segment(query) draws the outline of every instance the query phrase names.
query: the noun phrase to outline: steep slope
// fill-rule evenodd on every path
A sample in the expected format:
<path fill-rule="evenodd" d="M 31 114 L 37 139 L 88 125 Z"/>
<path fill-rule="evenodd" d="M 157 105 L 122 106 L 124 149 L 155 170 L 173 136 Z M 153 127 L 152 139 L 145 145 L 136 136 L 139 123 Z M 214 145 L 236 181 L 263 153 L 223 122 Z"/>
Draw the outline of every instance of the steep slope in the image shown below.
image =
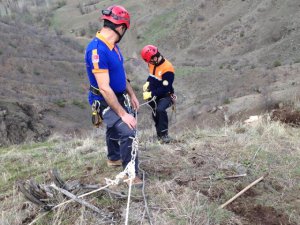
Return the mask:
<path fill-rule="evenodd" d="M 39 139 L 39 136 L 46 136 L 50 134 L 49 129 L 54 131 L 59 130 L 65 132 L 74 132 L 74 128 L 79 126 L 83 128 L 89 123 L 87 116 L 86 90 L 83 88 L 85 80 L 84 78 L 83 49 L 75 43 L 68 39 L 59 37 L 46 31 L 41 30 L 19 23 L 6 23 L 0 22 L 0 40 L 1 55 L 0 70 L 1 110 L 3 113 L 1 115 L 1 144 L 6 143 L 19 143 L 32 138 L 29 133 L 35 133 L 35 139 Z M 46 134 L 42 133 L 36 131 L 37 127 L 33 124 L 40 124 L 46 132 Z M 20 129 L 22 135 L 17 135 Z M 20 114 L 27 114 L 25 117 Z M 31 108 L 28 112 L 27 108 Z"/>
<path fill-rule="evenodd" d="M 179 96 L 178 106 L 182 115 L 181 121 L 191 113 L 193 117 L 197 117 L 200 122 L 210 117 L 206 111 L 210 110 L 216 106 L 234 102 L 234 99 L 249 95 L 256 99 L 263 99 L 265 106 L 252 109 L 233 105 L 231 111 L 235 113 L 239 111 L 255 113 L 260 113 L 272 108 L 283 99 L 277 99 L 275 91 L 280 91 L 287 101 L 293 101 L 299 97 L 298 89 L 300 80 L 298 75 L 300 58 L 300 29 L 299 2 L 295 0 L 278 0 L 250 1 L 230 0 L 224 1 L 216 0 L 210 1 L 206 0 L 198 1 L 193 0 L 183 1 L 178 0 L 154 1 L 135 1 L 128 0 L 124 1 L 114 1 L 113 4 L 124 4 L 132 14 L 132 25 L 121 44 L 124 54 L 127 59 L 126 67 L 128 74 L 133 78 L 133 82 L 141 97 L 140 88 L 147 75 L 146 65 L 142 61 L 139 56 L 140 49 L 146 44 L 156 44 L 164 56 L 172 61 L 176 69 L 176 76 L 175 87 Z M 79 7 L 71 1 L 67 1 L 69 5 L 55 12 L 56 23 L 64 30 L 69 29 L 75 32 L 64 32 L 68 36 L 73 36 L 84 43 L 93 35 L 93 31 L 102 25 L 98 22 L 100 10 L 111 4 L 105 1 L 83 1 Z M 65 22 L 61 19 L 65 13 L 73 15 L 75 19 L 70 22 Z M 255 100 L 251 105 L 261 105 L 260 100 Z M 292 96 L 284 90 L 295 90 Z M 224 121 L 220 116 L 216 116 L 216 120 Z M 79 35 L 82 30 L 86 31 L 84 35 Z"/>
<path fill-rule="evenodd" d="M 37 13 L 43 21 L 48 21 L 47 27 L 62 36 L 58 40 L 68 41 L 63 37 L 69 37 L 84 46 L 101 26 L 99 20 L 100 10 L 112 4 L 122 4 L 132 13 L 132 25 L 120 45 L 126 60 L 126 70 L 139 97 L 141 97 L 141 87 L 147 76 L 146 64 L 139 57 L 140 49 L 146 44 L 154 44 L 158 46 L 162 54 L 174 64 L 176 71 L 175 89 L 178 96 L 178 121 L 176 125 L 180 129 L 183 125 L 214 126 L 223 125 L 227 117 L 231 120 L 245 117 L 253 113 L 262 113 L 275 107 L 282 102 L 295 102 L 299 97 L 300 29 L 299 2 L 295 0 L 267 0 L 261 1 L 221 0 L 197 0 L 135 1 L 131 0 L 110 2 L 85 0 L 78 2 L 70 0 L 60 2 L 46 1 L 39 6 L 30 1 L 27 10 Z M 51 102 L 62 107 L 67 99 L 67 107 L 58 108 L 60 113 L 50 112 L 51 121 L 58 120 L 58 122 L 50 122 L 52 126 L 74 128 L 78 121 L 88 124 L 87 112 L 77 107 L 86 104 L 83 89 L 79 86 L 86 81 L 83 62 L 83 50 L 74 52 L 75 44 L 65 52 L 63 47 L 47 33 L 37 45 L 39 49 L 25 54 L 21 52 L 31 51 L 30 43 L 19 29 L 18 34 L 25 37 L 22 41 L 22 51 L 17 51 L 15 47 L 20 42 L 11 40 L 4 45 L 9 47 L 1 54 L 13 54 L 14 61 L 5 64 L 5 73 L 11 73 L 10 69 L 17 71 L 10 76 L 10 85 L 4 85 L 7 80 L 3 81 L 3 86 L 8 87 L 6 99 L 12 96 L 31 101 L 38 98 L 40 102 Z M 20 74 L 24 77 L 28 76 L 36 81 L 20 86 Z M 45 76 L 49 78 L 48 83 L 52 90 L 45 93 L 46 88 L 42 88 Z M 30 66 L 32 61 L 37 62 L 31 54 L 38 55 L 40 65 Z M 42 72 L 49 60 L 51 65 L 44 76 Z M 227 116 L 216 106 L 226 106 Z M 59 4 L 53 8 L 46 6 L 46 2 Z M 18 87 L 19 96 L 9 86 Z M 68 117 L 76 123 L 65 123 Z M 7 32 L 3 38 L 10 39 Z M 81 119 L 76 120 L 77 112 Z M 33 90 L 42 94 L 33 94 Z"/>

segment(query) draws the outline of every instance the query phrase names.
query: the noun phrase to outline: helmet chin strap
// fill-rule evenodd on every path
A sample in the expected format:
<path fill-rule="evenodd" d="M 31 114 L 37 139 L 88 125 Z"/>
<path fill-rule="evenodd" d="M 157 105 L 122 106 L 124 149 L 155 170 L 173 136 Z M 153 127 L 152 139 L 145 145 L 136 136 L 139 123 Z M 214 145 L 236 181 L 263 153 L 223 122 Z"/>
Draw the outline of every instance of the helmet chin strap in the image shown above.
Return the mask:
<path fill-rule="evenodd" d="M 159 56 L 155 62 L 153 63 L 156 67 L 157 66 L 163 63 L 161 62 L 164 62 L 164 58 L 160 53 Z M 159 59 L 160 59 L 160 60 L 159 61 Z"/>
<path fill-rule="evenodd" d="M 114 28 L 115 34 L 116 32 L 119 37 L 118 41 L 115 42 L 118 43 L 122 40 L 122 39 L 124 35 L 125 34 L 127 29 L 126 29 L 122 35 L 117 31 L 116 31 Z"/>
<path fill-rule="evenodd" d="M 126 28 L 122 35 L 121 36 L 120 32 L 119 32 L 114 28 L 116 27 L 109 27 L 118 35 L 119 39 L 115 42 L 118 43 L 122 40 L 122 39 L 124 35 L 125 34 L 127 29 Z"/>

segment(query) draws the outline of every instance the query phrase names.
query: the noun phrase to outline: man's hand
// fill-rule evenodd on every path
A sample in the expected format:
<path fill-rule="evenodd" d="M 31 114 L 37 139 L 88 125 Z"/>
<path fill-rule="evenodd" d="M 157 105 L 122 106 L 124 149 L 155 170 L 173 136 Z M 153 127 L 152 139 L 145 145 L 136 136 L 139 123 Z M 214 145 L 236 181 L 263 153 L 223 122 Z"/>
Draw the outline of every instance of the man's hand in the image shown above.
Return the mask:
<path fill-rule="evenodd" d="M 149 91 L 148 90 L 149 84 L 148 80 L 143 86 L 143 92 Z"/>
<path fill-rule="evenodd" d="M 139 102 L 135 95 L 133 96 L 131 96 L 130 100 L 131 102 L 131 106 L 132 104 L 133 109 L 137 111 L 139 108 Z"/>
<path fill-rule="evenodd" d="M 144 92 L 143 93 L 143 99 L 146 100 L 150 99 L 152 97 L 152 93 L 150 92 L 146 92 L 148 91 Z"/>
<path fill-rule="evenodd" d="M 130 114 L 127 113 L 125 114 L 121 117 L 122 121 L 128 125 L 130 129 L 132 129 L 136 128 L 136 123 L 137 125 L 136 119 Z"/>

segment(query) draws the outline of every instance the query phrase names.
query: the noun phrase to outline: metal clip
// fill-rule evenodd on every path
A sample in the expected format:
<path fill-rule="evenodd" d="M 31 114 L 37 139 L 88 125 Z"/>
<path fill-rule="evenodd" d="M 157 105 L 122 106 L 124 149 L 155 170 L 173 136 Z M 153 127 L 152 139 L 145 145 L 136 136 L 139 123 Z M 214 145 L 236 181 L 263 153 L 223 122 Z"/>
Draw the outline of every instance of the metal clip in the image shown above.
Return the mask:
<path fill-rule="evenodd" d="M 92 121 L 93 125 L 97 128 L 101 125 L 103 120 L 102 119 L 100 115 L 101 111 L 100 113 L 100 101 L 97 100 L 93 102 L 92 107 Z"/>
<path fill-rule="evenodd" d="M 125 98 L 124 102 L 124 106 L 125 106 L 129 114 L 134 114 L 134 111 L 132 109 L 130 100 L 128 94 L 123 94 L 124 98 Z"/>

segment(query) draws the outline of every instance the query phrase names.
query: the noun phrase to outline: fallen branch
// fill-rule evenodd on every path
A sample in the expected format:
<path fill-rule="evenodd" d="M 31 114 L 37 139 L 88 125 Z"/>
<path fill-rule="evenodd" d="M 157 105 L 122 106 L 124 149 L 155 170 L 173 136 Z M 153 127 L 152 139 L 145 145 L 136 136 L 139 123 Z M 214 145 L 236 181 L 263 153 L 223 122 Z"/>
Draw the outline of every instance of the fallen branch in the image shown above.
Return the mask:
<path fill-rule="evenodd" d="M 230 199 L 225 203 L 220 206 L 219 209 L 221 209 L 225 207 L 233 201 L 240 196 L 249 189 L 253 186 L 255 185 L 265 178 L 265 176 L 268 176 L 266 175 L 265 175 L 261 177 L 256 180 L 246 187 L 233 197 Z"/>
<path fill-rule="evenodd" d="M 20 191 L 24 194 L 25 198 L 30 201 L 37 205 L 42 206 L 46 205 L 45 204 L 44 202 L 40 201 L 40 199 L 39 199 L 34 196 L 26 189 L 25 184 L 24 182 L 19 181 L 18 183 L 17 181 L 17 186 L 19 190 Z"/>
<path fill-rule="evenodd" d="M 145 171 L 143 170 L 139 167 L 140 171 L 141 170 L 143 174 L 143 183 L 142 192 L 144 200 L 144 203 L 145 211 L 143 211 L 147 213 L 147 217 L 150 224 L 150 225 L 154 225 L 153 224 L 151 220 L 151 217 L 147 201 L 147 198 L 145 192 Z"/>
<path fill-rule="evenodd" d="M 58 187 L 54 184 L 53 184 L 49 186 L 60 192 L 68 197 L 72 199 L 78 203 L 83 205 L 87 207 L 100 214 L 101 214 L 101 210 L 93 205 L 92 205 L 89 203 L 83 200 L 78 198 L 77 196 L 73 194 L 68 191 Z"/>
<path fill-rule="evenodd" d="M 121 194 L 123 193 L 113 191 L 107 188 L 106 188 L 102 190 L 106 191 L 109 195 L 112 194 L 118 197 L 119 198 L 127 198 L 127 195 L 125 194 Z"/>
<path fill-rule="evenodd" d="M 46 212 L 41 215 L 33 220 L 29 225 L 33 225 L 34 224 L 40 219 L 45 216 L 50 212 L 62 206 L 63 205 L 64 205 L 73 201 L 74 201 L 74 199 L 70 199 L 57 205 L 49 209 L 50 210 Z M 96 190 L 94 190 L 88 193 L 83 194 L 77 197 L 78 198 L 82 198 L 84 197 L 100 191 L 110 186 L 110 184 L 107 184 L 107 185 Z"/>
<path fill-rule="evenodd" d="M 247 174 L 240 174 L 238 175 L 227 176 L 225 177 L 220 177 L 213 180 L 228 179 L 232 179 L 242 177 L 247 176 Z M 205 176 L 207 177 L 202 177 L 202 179 L 212 179 L 212 176 Z"/>

